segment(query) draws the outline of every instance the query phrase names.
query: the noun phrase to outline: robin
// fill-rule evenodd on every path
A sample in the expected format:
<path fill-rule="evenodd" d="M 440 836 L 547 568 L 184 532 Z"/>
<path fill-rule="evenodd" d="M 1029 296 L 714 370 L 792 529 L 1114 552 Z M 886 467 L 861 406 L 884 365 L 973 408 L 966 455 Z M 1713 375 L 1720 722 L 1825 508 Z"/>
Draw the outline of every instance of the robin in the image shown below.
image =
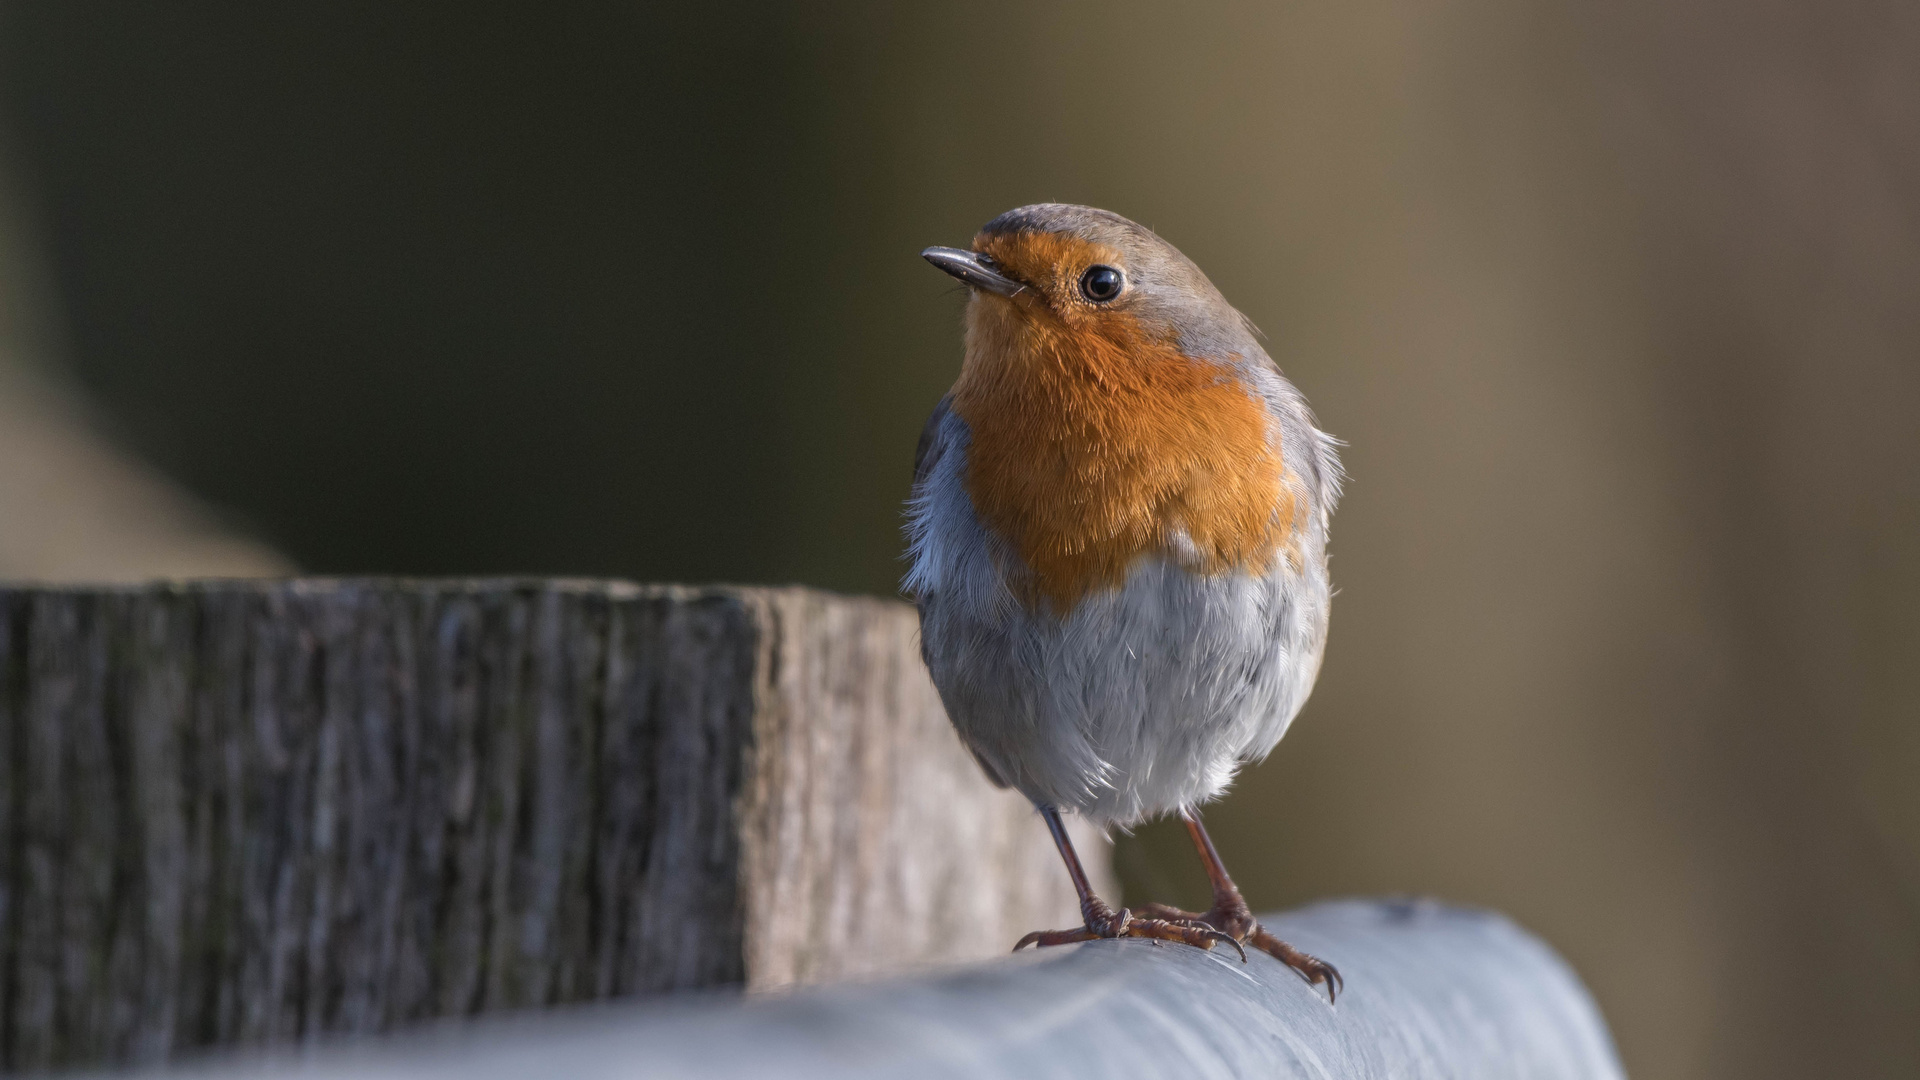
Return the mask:
<path fill-rule="evenodd" d="M 1264 950 L 1334 996 L 1343 984 L 1335 968 L 1260 928 L 1216 853 L 1197 808 L 1222 794 L 1242 764 L 1265 757 L 1307 699 L 1321 662 L 1331 600 L 1325 541 L 1343 477 L 1334 440 L 1318 428 L 1308 405 L 1255 340 L 1256 331 L 1191 261 L 1149 229 L 1108 211 L 1068 204 L 1035 204 L 1003 213 L 981 229 L 968 249 L 929 247 L 922 256 L 969 287 L 962 373 L 926 423 L 916 455 L 905 588 L 920 609 L 923 655 L 954 725 L 993 783 L 1018 789 L 1040 809 L 1078 893 L 1084 926 L 1027 934 L 1014 949 L 1124 936 Z M 1199 914 L 1159 904 L 1117 912 L 1094 894 L 1061 821 L 1063 811 L 1122 827 L 1169 812 L 1182 818 L 1212 882 L 1212 907 Z"/>

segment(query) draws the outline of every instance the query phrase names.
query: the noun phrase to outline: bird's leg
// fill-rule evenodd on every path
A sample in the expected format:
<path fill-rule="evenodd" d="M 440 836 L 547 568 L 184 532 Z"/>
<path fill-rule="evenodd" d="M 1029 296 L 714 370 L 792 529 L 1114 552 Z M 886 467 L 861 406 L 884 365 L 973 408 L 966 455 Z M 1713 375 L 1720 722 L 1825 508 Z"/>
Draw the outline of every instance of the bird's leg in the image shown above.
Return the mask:
<path fill-rule="evenodd" d="M 1032 944 L 1043 947 L 1104 938 L 1133 937 L 1183 942 L 1204 949 L 1210 949 L 1223 940 L 1245 956 L 1236 938 L 1216 927 L 1189 919 L 1136 918 L 1126 909 L 1115 911 L 1094 893 L 1057 810 L 1043 805 L 1041 810 L 1078 895 L 1084 922 L 1083 927 L 1067 930 L 1030 932 L 1016 944 L 1014 952 Z"/>
<path fill-rule="evenodd" d="M 1164 921 L 1204 924 L 1271 955 L 1298 973 L 1311 985 L 1327 984 L 1330 1003 L 1344 987 L 1338 970 L 1330 964 L 1297 949 L 1268 932 L 1256 922 L 1244 898 L 1228 874 L 1210 837 L 1194 811 L 1182 811 L 1181 816 L 1202 859 L 1211 884 L 1213 900 L 1209 911 L 1197 914 L 1160 904 L 1149 904 L 1142 908 L 1143 915 Z"/>

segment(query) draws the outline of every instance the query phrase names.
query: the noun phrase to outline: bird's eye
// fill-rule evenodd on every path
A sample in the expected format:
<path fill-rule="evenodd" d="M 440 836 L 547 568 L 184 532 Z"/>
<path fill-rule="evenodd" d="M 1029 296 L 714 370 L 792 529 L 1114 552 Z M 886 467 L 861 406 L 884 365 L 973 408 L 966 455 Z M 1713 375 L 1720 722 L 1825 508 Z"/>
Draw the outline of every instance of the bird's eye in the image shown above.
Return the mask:
<path fill-rule="evenodd" d="M 1097 303 L 1102 303 L 1112 300 L 1120 294 L 1124 285 L 1124 277 L 1120 270 L 1107 265 L 1094 265 L 1086 270 L 1080 278 L 1079 287 L 1082 294 L 1087 300 Z"/>

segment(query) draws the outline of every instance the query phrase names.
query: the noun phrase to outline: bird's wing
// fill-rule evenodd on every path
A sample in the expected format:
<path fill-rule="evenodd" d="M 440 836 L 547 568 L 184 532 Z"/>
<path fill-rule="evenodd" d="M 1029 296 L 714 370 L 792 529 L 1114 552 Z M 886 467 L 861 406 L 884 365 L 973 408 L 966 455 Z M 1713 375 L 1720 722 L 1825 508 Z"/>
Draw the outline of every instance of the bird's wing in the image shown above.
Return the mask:
<path fill-rule="evenodd" d="M 944 442 L 937 438 L 939 429 L 949 413 L 951 396 L 944 396 L 934 408 L 919 437 L 914 460 L 913 487 L 917 490 L 931 471 L 944 450 Z"/>

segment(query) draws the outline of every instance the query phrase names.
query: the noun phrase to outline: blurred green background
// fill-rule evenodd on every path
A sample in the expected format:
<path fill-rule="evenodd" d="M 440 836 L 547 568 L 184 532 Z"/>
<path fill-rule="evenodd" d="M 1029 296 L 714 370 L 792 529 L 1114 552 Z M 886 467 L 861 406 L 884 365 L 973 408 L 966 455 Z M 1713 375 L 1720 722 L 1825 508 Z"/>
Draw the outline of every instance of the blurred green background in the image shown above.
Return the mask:
<path fill-rule="evenodd" d="M 1920 5 L 1696 0 L 1537 5 L 1501 0 L 1303 4 L 626 4 L 143 5 L 41 0 L 0 3 L 0 105 L 10 197 L 0 418 L 0 576 L 62 578 L 213 572 L 541 573 L 806 584 L 888 594 L 900 576 L 900 515 L 915 435 L 958 367 L 960 293 L 915 255 L 1023 202 L 1093 202 L 1150 224 L 1194 258 L 1269 335 L 1271 351 L 1349 448 L 1352 486 L 1334 526 L 1336 617 L 1322 684 L 1287 742 L 1209 816 L 1226 858 L 1261 907 L 1344 893 L 1422 892 L 1503 908 L 1563 949 L 1600 997 L 1634 1077 L 1920 1076 Z M 1130 898 L 1202 899 L 1199 866 L 1175 831 L 1151 826 L 1116 852 Z"/>

